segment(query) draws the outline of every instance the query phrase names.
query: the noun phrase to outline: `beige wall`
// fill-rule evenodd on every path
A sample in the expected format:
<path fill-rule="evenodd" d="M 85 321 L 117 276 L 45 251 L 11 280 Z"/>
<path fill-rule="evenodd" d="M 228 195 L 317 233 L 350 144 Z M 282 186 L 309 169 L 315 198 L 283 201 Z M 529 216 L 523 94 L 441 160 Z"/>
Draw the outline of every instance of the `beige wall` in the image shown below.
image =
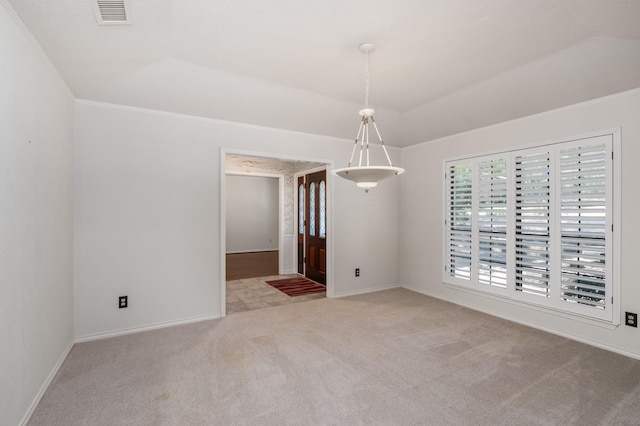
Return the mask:
<path fill-rule="evenodd" d="M 279 250 L 279 178 L 259 176 L 226 174 L 226 253 L 236 253 L 275 250 Z"/>

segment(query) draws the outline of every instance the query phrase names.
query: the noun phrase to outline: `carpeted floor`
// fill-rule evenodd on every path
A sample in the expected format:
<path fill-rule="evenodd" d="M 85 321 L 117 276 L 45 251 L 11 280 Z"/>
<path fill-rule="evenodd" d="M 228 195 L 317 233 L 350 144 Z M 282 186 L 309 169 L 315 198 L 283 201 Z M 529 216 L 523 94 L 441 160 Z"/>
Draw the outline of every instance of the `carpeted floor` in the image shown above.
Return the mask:
<path fill-rule="evenodd" d="M 325 299 L 239 313 L 220 319 L 75 345 L 35 412 L 29 425 L 442 425 L 626 425 L 640 424 L 640 361 L 629 358 L 423 296 L 402 288 L 340 299 Z"/>

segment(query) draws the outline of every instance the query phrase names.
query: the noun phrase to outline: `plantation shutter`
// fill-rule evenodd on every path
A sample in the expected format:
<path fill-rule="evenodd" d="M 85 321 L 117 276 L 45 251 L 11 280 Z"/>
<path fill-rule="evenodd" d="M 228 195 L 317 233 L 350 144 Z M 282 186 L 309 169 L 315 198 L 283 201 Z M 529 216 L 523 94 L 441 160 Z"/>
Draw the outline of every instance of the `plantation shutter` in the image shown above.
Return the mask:
<path fill-rule="evenodd" d="M 611 231 L 612 149 L 611 138 L 605 136 L 575 142 L 560 149 L 560 179 L 559 183 L 561 276 L 560 295 L 561 301 L 570 306 L 572 310 L 580 312 L 588 311 L 591 316 L 594 310 L 602 312 L 599 316 L 610 318 L 611 304 Z"/>
<path fill-rule="evenodd" d="M 499 294 L 505 299 L 542 306 L 553 310 L 616 324 L 619 307 L 619 287 L 614 276 L 614 199 L 614 170 L 613 151 L 619 144 L 618 133 L 601 133 L 600 135 L 453 160 L 445 162 L 444 201 L 445 211 L 444 282 L 477 291 Z"/>
<path fill-rule="evenodd" d="M 478 217 L 477 221 L 478 237 L 478 283 L 495 287 L 506 288 L 507 277 L 507 162 L 506 156 L 485 159 L 477 165 L 478 175 L 477 187 L 478 199 Z"/>
<path fill-rule="evenodd" d="M 446 174 L 447 207 L 446 214 L 446 240 L 448 244 L 446 255 L 446 272 L 451 277 L 466 280 L 471 280 L 472 230 L 472 164 L 454 163 L 449 165 Z"/>
<path fill-rule="evenodd" d="M 550 246 L 552 221 L 551 214 L 552 210 L 551 177 L 551 155 L 548 149 L 544 148 L 534 150 L 519 151 L 513 160 L 515 192 L 515 288 L 516 292 L 537 297 L 550 297 Z"/>

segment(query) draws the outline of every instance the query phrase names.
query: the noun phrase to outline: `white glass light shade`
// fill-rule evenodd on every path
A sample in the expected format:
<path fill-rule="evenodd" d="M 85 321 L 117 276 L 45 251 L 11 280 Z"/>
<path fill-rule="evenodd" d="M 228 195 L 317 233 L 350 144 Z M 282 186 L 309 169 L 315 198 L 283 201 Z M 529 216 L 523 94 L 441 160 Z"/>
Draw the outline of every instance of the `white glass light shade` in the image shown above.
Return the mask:
<path fill-rule="evenodd" d="M 359 167 L 347 167 L 333 170 L 332 173 L 345 179 L 355 182 L 357 186 L 363 188 L 368 192 L 369 189 L 375 187 L 379 181 L 393 176 L 402 174 L 405 170 L 402 168 L 390 166 L 361 166 Z"/>
<path fill-rule="evenodd" d="M 358 182 L 356 185 L 360 188 L 366 189 L 365 190 L 367 193 L 369 189 L 374 188 L 376 187 L 378 183 L 376 182 Z"/>

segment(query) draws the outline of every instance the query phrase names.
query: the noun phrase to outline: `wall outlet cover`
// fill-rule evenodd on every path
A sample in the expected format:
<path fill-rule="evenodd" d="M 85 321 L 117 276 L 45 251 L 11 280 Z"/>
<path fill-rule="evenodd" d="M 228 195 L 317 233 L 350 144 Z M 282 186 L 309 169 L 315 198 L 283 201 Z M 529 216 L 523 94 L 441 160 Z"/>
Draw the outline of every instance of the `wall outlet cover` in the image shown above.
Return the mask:
<path fill-rule="evenodd" d="M 637 317 L 637 313 L 625 312 L 625 323 L 627 326 L 636 327 L 637 329 L 637 322 L 638 318 Z"/>

